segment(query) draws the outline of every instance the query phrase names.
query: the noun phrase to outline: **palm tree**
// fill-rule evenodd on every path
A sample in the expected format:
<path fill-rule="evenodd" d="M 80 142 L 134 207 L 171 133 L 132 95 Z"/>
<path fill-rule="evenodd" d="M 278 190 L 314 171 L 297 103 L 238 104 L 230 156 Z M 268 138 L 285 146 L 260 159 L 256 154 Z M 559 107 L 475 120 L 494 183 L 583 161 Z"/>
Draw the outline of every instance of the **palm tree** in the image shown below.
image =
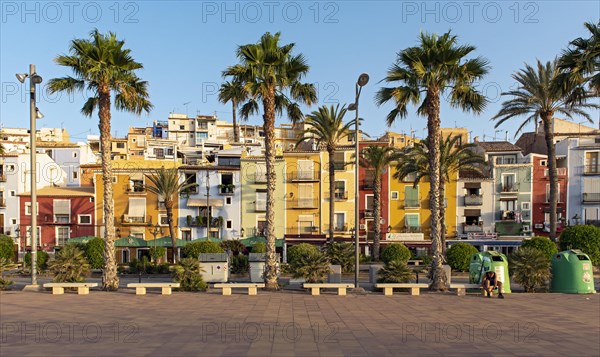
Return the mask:
<path fill-rule="evenodd" d="M 483 95 L 476 90 L 473 84 L 484 76 L 488 71 L 487 60 L 479 57 L 467 60 L 464 58 L 476 49 L 472 46 L 457 44 L 457 38 L 448 32 L 442 35 L 421 33 L 419 46 L 406 48 L 399 53 L 396 61 L 388 71 L 384 81 L 390 83 L 400 82 L 398 87 L 384 87 L 377 92 L 375 100 L 379 106 L 392 101 L 396 107 L 387 115 L 387 123 L 390 127 L 397 118 L 405 118 L 408 114 L 407 108 L 409 104 L 418 105 L 417 114 L 427 117 L 427 123 L 429 142 L 429 174 L 431 186 L 430 204 L 431 208 L 431 232 L 433 259 L 433 276 L 431 288 L 435 290 L 447 290 L 447 280 L 442 265 L 443 257 L 440 237 L 439 216 L 440 194 L 439 196 L 440 158 L 439 145 L 441 140 L 440 129 L 440 96 L 447 93 L 450 104 L 463 110 L 479 113 L 485 108 L 487 101 Z M 425 96 L 421 103 L 422 92 Z"/>
<path fill-rule="evenodd" d="M 510 96 L 511 99 L 504 101 L 500 110 L 491 120 L 497 120 L 496 128 L 511 118 L 523 116 L 527 116 L 516 131 L 517 135 L 530 121 L 536 123 L 539 117 L 543 125 L 547 150 L 550 185 L 550 212 L 555 212 L 550 215 L 550 238 L 555 242 L 557 221 L 556 213 L 558 193 L 558 180 L 557 176 L 553 121 L 555 113 L 560 113 L 571 119 L 576 114 L 592 122 L 591 116 L 584 109 L 600 107 L 596 104 L 587 102 L 594 96 L 591 92 L 581 87 L 564 86 L 559 83 L 559 72 L 556 60 L 544 64 L 538 60 L 535 68 L 526 63 L 525 68 L 511 76 L 517 82 L 518 88 L 508 92 L 503 92 L 502 96 Z M 577 101 L 572 101 L 575 92 L 579 92 Z"/>
<path fill-rule="evenodd" d="M 562 84 L 581 85 L 588 83 L 591 90 L 594 90 L 597 95 L 600 95 L 600 22 L 594 24 L 590 22 L 584 24 L 586 28 L 590 33 L 590 38 L 578 38 L 570 42 L 571 47 L 563 51 L 558 63 L 558 67 L 563 73 L 562 80 Z M 577 94 L 582 92 L 576 90 L 574 100 L 578 99 Z"/>
<path fill-rule="evenodd" d="M 124 41 L 118 40 L 115 33 L 100 34 L 97 29 L 90 32 L 90 39 L 72 39 L 69 49 L 71 55 L 60 55 L 55 58 L 55 62 L 62 66 L 70 67 L 75 77 L 69 76 L 51 79 L 48 86 L 50 93 L 84 91 L 92 93 L 81 110 L 82 114 L 90 116 L 98 109 L 102 168 L 105 240 L 105 249 L 104 253 L 105 265 L 102 278 L 104 290 L 117 290 L 119 281 L 117 274 L 114 244 L 115 237 L 113 192 L 112 181 L 113 177 L 110 152 L 111 142 L 110 126 L 111 116 L 111 94 L 114 93 L 114 105 L 117 110 L 126 111 L 139 115 L 144 111 L 149 113 L 153 106 L 148 99 L 147 83 L 136 76 L 135 71 L 143 68 L 142 64 L 134 60 L 131 56 L 131 50 L 124 48 Z"/>
<path fill-rule="evenodd" d="M 240 63 L 229 67 L 223 72 L 223 76 L 231 76 L 236 81 L 240 81 L 248 91 L 249 99 L 241 108 L 241 115 L 245 118 L 259 112 L 259 102 L 262 102 L 265 139 L 265 151 L 267 183 L 266 223 L 267 255 L 265 281 L 267 289 L 274 290 L 278 288 L 277 279 L 275 249 L 274 213 L 276 176 L 275 169 L 275 117 L 285 112 L 290 120 L 295 123 L 303 117 L 298 103 L 311 105 L 317 100 L 315 87 L 311 84 L 301 82 L 302 78 L 309 72 L 309 67 L 303 54 L 293 55 L 294 44 L 279 45 L 280 33 L 273 34 L 266 32 L 257 43 L 238 46 L 237 55 Z"/>
<path fill-rule="evenodd" d="M 177 168 L 166 169 L 162 167 L 156 170 L 150 175 L 146 175 L 146 178 L 153 184 L 144 186 L 147 190 L 157 195 L 159 199 L 163 198 L 167 216 L 168 223 L 173 249 L 173 263 L 176 263 L 177 253 L 176 255 L 177 245 L 177 233 L 174 227 L 173 220 L 173 208 L 180 193 L 181 193 L 198 185 L 194 183 L 189 183 L 186 181 L 180 181 Z"/>
<path fill-rule="evenodd" d="M 240 81 L 227 81 L 222 84 L 220 88 L 218 97 L 220 102 L 224 104 L 228 102 L 232 102 L 232 118 L 233 122 L 234 142 L 239 142 L 239 130 L 237 122 L 237 115 L 238 105 L 242 103 L 248 99 L 248 93 Z"/>
<path fill-rule="evenodd" d="M 305 129 L 300 133 L 298 143 L 309 140 L 314 140 L 319 146 L 323 146 L 327 149 L 329 163 L 328 167 L 329 177 L 329 242 L 333 244 L 334 236 L 334 218 L 335 188 L 335 168 L 334 155 L 339 142 L 348 137 L 352 132 L 351 128 L 355 125 L 355 118 L 347 123 L 342 122 L 347 111 L 345 105 L 340 108 L 339 104 L 336 106 L 323 106 L 305 117 L 304 121 Z"/>
<path fill-rule="evenodd" d="M 359 162 L 361 166 L 372 170 L 374 174 L 374 194 L 373 198 L 374 214 L 374 223 L 373 255 L 374 261 L 379 261 L 381 230 L 380 220 L 381 218 L 381 188 L 382 182 L 381 177 L 385 168 L 397 159 L 396 151 L 393 147 L 385 146 L 386 147 L 370 145 L 362 150 L 360 153 Z"/>
<path fill-rule="evenodd" d="M 440 146 L 440 182 L 439 189 L 441 198 L 445 198 L 445 191 L 446 183 L 450 181 L 453 176 L 463 169 L 469 170 L 478 173 L 482 173 L 482 168 L 485 163 L 484 157 L 474 151 L 476 144 L 460 144 L 461 136 L 454 136 L 450 135 L 441 141 Z M 405 148 L 398 157 L 397 171 L 394 174 L 394 178 L 402 180 L 413 173 L 414 177 L 414 187 L 424 178 L 429 176 L 429 155 L 427 139 L 422 142 L 416 142 L 413 147 Z M 442 245 L 442 249 L 444 256 L 446 249 L 446 229 L 445 204 L 441 204 L 439 212 L 440 216 L 440 228 L 441 226 L 440 238 Z"/>

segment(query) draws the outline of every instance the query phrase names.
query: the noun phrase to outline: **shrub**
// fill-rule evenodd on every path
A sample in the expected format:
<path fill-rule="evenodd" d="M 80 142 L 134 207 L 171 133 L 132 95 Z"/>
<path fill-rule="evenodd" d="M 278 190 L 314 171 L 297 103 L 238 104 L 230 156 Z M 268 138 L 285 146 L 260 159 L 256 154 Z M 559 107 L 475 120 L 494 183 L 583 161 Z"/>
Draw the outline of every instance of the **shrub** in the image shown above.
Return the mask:
<path fill-rule="evenodd" d="M 252 247 L 251 252 L 254 253 L 266 253 L 267 251 L 267 247 L 265 243 L 261 242 L 256 242 Z"/>
<path fill-rule="evenodd" d="M 55 259 L 49 265 L 50 269 L 55 275 L 53 282 L 81 282 L 85 281 L 85 276 L 90 272 L 90 265 L 86 259 L 83 251 L 72 245 L 66 245 L 57 253 Z"/>
<path fill-rule="evenodd" d="M 406 265 L 406 262 L 396 260 L 392 260 L 384 265 L 385 266 L 378 271 L 378 276 L 377 283 L 407 283 L 414 279 L 415 275 L 413 271 Z"/>
<path fill-rule="evenodd" d="M 431 265 L 433 258 L 431 255 L 423 255 L 415 258 L 417 259 L 415 260 L 419 260 L 423 263 L 421 265 L 426 267 Z"/>
<path fill-rule="evenodd" d="M 550 261 L 544 252 L 532 247 L 521 247 L 510 256 L 509 263 L 509 271 L 514 281 L 522 285 L 526 292 L 535 292 L 536 287 L 537 288 L 547 287 L 547 282 L 551 279 L 550 265 Z"/>
<path fill-rule="evenodd" d="M 3 290 L 10 285 L 14 283 L 14 282 L 8 279 L 5 279 L 3 275 L 4 271 L 14 269 L 18 266 L 11 260 L 13 259 L 6 257 L 0 257 L 0 290 Z"/>
<path fill-rule="evenodd" d="M 0 259 L 5 258 L 9 259 L 14 262 L 15 256 L 15 245 L 12 238 L 8 236 L 4 235 L 0 235 Z"/>
<path fill-rule="evenodd" d="M 307 243 L 302 243 L 293 246 L 288 249 L 287 254 L 287 261 L 291 266 L 298 260 L 300 256 L 306 255 L 310 253 L 318 253 L 319 251 L 318 247 Z"/>
<path fill-rule="evenodd" d="M 461 243 L 454 244 L 447 250 L 446 255 L 447 261 L 450 266 L 453 270 L 460 271 L 469 271 L 470 259 L 472 255 L 478 252 L 477 248 L 472 245 L 468 243 L 460 242 Z"/>
<path fill-rule="evenodd" d="M 224 251 L 219 244 L 214 242 L 208 241 L 202 241 L 190 243 L 185 246 L 182 251 L 184 257 L 197 259 L 201 253 L 224 253 Z"/>
<path fill-rule="evenodd" d="M 528 240 L 524 240 L 521 245 L 521 248 L 534 248 L 544 252 L 546 256 L 550 259 L 554 254 L 558 253 L 558 249 L 555 243 L 550 240 L 549 238 L 536 236 Z"/>
<path fill-rule="evenodd" d="M 164 257 L 164 256 L 166 252 L 166 248 L 161 246 L 156 246 L 158 247 L 150 247 L 149 250 L 150 256 L 151 256 L 154 263 L 157 264 L 160 258 Z"/>
<path fill-rule="evenodd" d="M 104 266 L 104 239 L 96 237 L 87 242 L 89 243 L 84 245 L 84 249 L 86 258 L 92 269 L 102 269 Z"/>
<path fill-rule="evenodd" d="M 143 273 L 147 273 L 150 269 L 151 271 L 151 265 L 149 261 L 147 256 L 143 256 L 141 260 L 133 259 L 128 263 L 129 267 L 129 272 L 135 274 L 142 272 Z"/>
<path fill-rule="evenodd" d="M 349 272 L 354 271 L 354 248 L 353 244 L 349 243 L 338 243 L 334 242 L 325 245 L 324 250 L 325 253 L 332 265 L 333 264 L 340 265 L 343 272 Z"/>
<path fill-rule="evenodd" d="M 231 268 L 231 273 L 236 274 L 244 274 L 248 273 L 249 269 L 249 266 L 248 257 L 242 254 L 237 254 L 239 255 L 233 255 L 232 257 Z"/>
<path fill-rule="evenodd" d="M 205 291 L 207 288 L 207 284 L 203 281 L 202 272 L 203 270 L 198 259 L 190 258 L 185 258 L 180 260 L 174 268 L 173 281 L 180 283 L 180 290 L 187 291 Z"/>
<path fill-rule="evenodd" d="M 561 233 L 559 241 L 561 251 L 572 249 L 579 249 L 588 255 L 589 255 L 593 265 L 600 265 L 600 228 L 589 225 L 579 225 L 573 226 L 567 228 Z"/>
<path fill-rule="evenodd" d="M 410 259 L 411 255 L 410 251 L 404 244 L 398 243 L 391 243 L 385 248 L 381 254 L 381 258 L 383 262 L 387 264 L 391 261 L 395 261 L 406 262 Z"/>
<path fill-rule="evenodd" d="M 46 270 L 49 257 L 49 256 L 47 252 L 39 250 L 36 255 L 36 259 L 37 263 L 36 266 L 38 270 Z M 25 266 L 31 269 L 31 260 L 32 260 L 31 256 L 31 252 L 28 252 L 24 257 Z"/>
<path fill-rule="evenodd" d="M 316 283 L 323 282 L 326 276 L 330 271 L 330 263 L 326 255 L 321 252 L 308 250 L 301 254 L 297 255 L 292 263 L 289 264 L 294 278 L 304 278 L 306 283 Z"/>
<path fill-rule="evenodd" d="M 225 251 L 229 250 L 235 254 L 238 254 L 244 252 L 246 248 L 247 247 L 238 240 L 228 240 L 220 243 L 221 248 Z"/>

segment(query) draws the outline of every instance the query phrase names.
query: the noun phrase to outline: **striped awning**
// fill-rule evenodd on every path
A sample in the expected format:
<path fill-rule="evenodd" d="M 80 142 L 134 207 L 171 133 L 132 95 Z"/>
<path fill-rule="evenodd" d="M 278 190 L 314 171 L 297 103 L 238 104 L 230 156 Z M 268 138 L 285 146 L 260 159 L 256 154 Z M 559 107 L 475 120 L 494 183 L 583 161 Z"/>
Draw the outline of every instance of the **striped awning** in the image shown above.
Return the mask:
<path fill-rule="evenodd" d="M 144 198 L 129 198 L 129 205 L 128 216 L 131 217 L 145 217 L 146 199 Z"/>
<path fill-rule="evenodd" d="M 206 207 L 207 205 L 207 199 L 192 198 L 188 198 L 187 202 L 187 206 L 190 207 Z M 221 199 L 208 199 L 208 205 L 214 207 L 219 207 L 223 206 L 223 200 Z"/>
<path fill-rule="evenodd" d="M 70 213 L 70 200 L 54 200 L 53 203 L 53 214 L 56 215 L 69 215 Z"/>

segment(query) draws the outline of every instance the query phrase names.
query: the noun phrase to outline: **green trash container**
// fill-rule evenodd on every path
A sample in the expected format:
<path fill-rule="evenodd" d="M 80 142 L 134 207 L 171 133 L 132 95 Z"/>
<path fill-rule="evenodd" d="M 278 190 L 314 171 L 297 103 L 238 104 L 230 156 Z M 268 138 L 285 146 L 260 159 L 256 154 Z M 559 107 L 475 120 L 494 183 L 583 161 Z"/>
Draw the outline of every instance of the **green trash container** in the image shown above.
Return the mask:
<path fill-rule="evenodd" d="M 595 293 L 594 284 L 592 263 L 588 255 L 579 250 L 567 250 L 555 254 L 552 258 L 552 271 L 551 292 L 580 294 Z"/>
<path fill-rule="evenodd" d="M 482 279 L 485 272 L 492 270 L 496 273 L 498 280 L 502 282 L 503 286 L 503 293 L 511 293 L 509 276 L 508 263 L 506 256 L 495 251 L 488 251 L 484 252 L 479 252 L 472 255 L 470 259 L 469 282 L 473 284 L 481 284 Z"/>

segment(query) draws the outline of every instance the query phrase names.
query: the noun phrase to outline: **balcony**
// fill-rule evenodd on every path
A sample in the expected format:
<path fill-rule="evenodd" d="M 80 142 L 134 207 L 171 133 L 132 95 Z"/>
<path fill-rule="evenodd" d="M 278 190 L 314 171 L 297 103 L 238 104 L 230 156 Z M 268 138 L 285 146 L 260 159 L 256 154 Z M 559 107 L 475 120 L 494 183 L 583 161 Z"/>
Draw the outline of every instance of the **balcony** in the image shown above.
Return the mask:
<path fill-rule="evenodd" d="M 374 181 L 372 180 L 362 180 L 360 183 L 361 189 L 366 190 L 373 190 L 375 186 L 374 185 Z"/>
<path fill-rule="evenodd" d="M 318 182 L 320 179 L 320 171 L 318 170 L 313 170 L 311 171 L 308 170 L 304 171 L 298 171 L 288 172 L 286 175 L 287 181 L 294 182 Z"/>
<path fill-rule="evenodd" d="M 483 232 L 483 224 L 484 223 L 480 222 L 477 224 L 472 224 L 462 223 L 463 231 L 463 233 L 479 233 Z"/>
<path fill-rule="evenodd" d="M 127 187 L 126 191 L 128 195 L 144 195 L 146 194 L 146 190 L 144 186 L 137 186 L 131 187 Z"/>
<path fill-rule="evenodd" d="M 337 232 L 347 232 L 348 230 L 348 226 L 349 225 L 345 224 L 342 226 L 334 226 L 334 231 Z"/>
<path fill-rule="evenodd" d="M 501 187 L 501 193 L 517 193 L 518 191 L 517 185 L 514 184 L 508 185 L 503 184 Z"/>
<path fill-rule="evenodd" d="M 583 193 L 583 203 L 596 203 L 600 202 L 600 193 Z"/>
<path fill-rule="evenodd" d="M 151 218 L 147 217 L 138 217 L 126 215 L 123 215 L 122 218 L 121 222 L 122 224 L 141 225 L 145 225 L 149 223 Z"/>
<path fill-rule="evenodd" d="M 254 211 L 257 212 L 266 212 L 266 201 L 255 201 L 254 204 Z"/>
<path fill-rule="evenodd" d="M 234 195 L 235 185 L 231 184 L 227 184 L 227 185 L 222 184 L 220 185 L 219 186 L 219 195 L 226 196 L 230 196 Z"/>
<path fill-rule="evenodd" d="M 343 201 L 348 199 L 348 191 L 337 191 L 335 192 L 334 193 L 334 199 L 337 201 Z"/>
<path fill-rule="evenodd" d="M 405 199 L 404 202 L 404 207 L 407 208 L 420 208 L 420 200 L 418 199 Z"/>
<path fill-rule="evenodd" d="M 585 223 L 587 225 L 593 225 L 597 227 L 600 227 L 600 220 L 586 220 Z"/>
<path fill-rule="evenodd" d="M 600 174 L 600 165 L 596 164 L 590 164 L 586 165 L 583 165 L 583 174 L 586 175 L 596 175 Z"/>
<path fill-rule="evenodd" d="M 566 176 L 567 174 L 567 168 L 557 168 L 557 175 L 560 176 Z M 547 177 L 549 176 L 549 169 L 545 169 L 544 172 L 544 176 Z"/>
<path fill-rule="evenodd" d="M 0 182 L 6 182 L 7 180 L 6 174 L 0 174 Z"/>
<path fill-rule="evenodd" d="M 334 169 L 337 171 L 342 171 L 346 170 L 346 163 L 344 162 L 334 162 Z"/>
<path fill-rule="evenodd" d="M 309 237 L 314 238 L 316 237 L 323 238 L 326 236 L 319 231 L 319 226 L 305 226 L 303 227 L 286 227 L 285 232 L 285 236 L 292 236 L 301 238 L 302 237 Z"/>
<path fill-rule="evenodd" d="M 299 198 L 295 199 L 291 199 L 287 200 L 286 205 L 287 203 L 287 208 L 294 209 L 317 209 L 319 206 L 319 201 L 318 199 L 308 198 Z"/>
<path fill-rule="evenodd" d="M 464 205 L 467 206 L 478 206 L 483 204 L 483 199 L 482 195 L 465 195 L 464 201 Z"/>
<path fill-rule="evenodd" d="M 258 184 L 266 183 L 267 181 L 267 177 L 266 173 L 254 173 L 253 175 L 252 173 L 250 179 L 253 183 Z"/>

